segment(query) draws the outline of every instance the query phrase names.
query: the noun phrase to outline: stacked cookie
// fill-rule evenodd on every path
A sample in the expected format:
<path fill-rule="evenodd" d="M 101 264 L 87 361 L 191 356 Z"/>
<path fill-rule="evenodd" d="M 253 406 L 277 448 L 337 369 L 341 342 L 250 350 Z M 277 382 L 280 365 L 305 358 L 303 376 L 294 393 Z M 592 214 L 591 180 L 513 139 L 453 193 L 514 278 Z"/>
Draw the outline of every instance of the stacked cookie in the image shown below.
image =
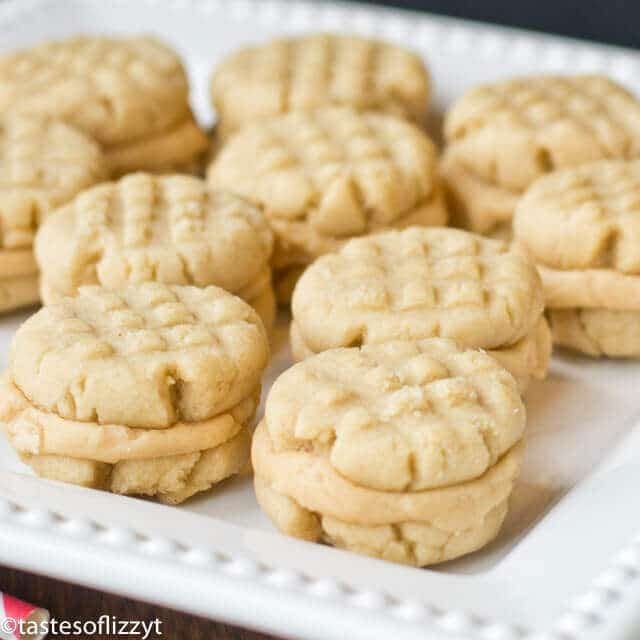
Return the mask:
<path fill-rule="evenodd" d="M 0 388 L 0 423 L 15 449 L 40 476 L 109 490 L 119 493 L 153 495 L 166 502 L 177 503 L 243 469 L 249 456 L 250 438 L 249 426 L 259 401 L 261 376 L 268 360 L 268 339 L 257 315 L 246 303 L 217 287 L 200 288 L 147 283 L 127 286 L 116 292 L 93 286 L 81 288 L 77 296 L 40 310 L 23 324 L 13 338 L 9 369 Z"/>
<path fill-rule="evenodd" d="M 0 312 L 35 303 L 39 300 L 38 283 L 38 271 L 32 248 L 35 233 L 43 218 L 55 207 L 69 200 L 80 191 L 105 178 L 106 166 L 98 145 L 75 129 L 61 122 L 37 116 L 12 115 L 0 119 Z"/>
<path fill-rule="evenodd" d="M 445 123 L 446 148 L 442 169 L 451 199 L 452 214 L 456 224 L 480 233 L 510 235 L 512 218 L 519 196 L 538 178 L 552 171 L 602 159 L 630 159 L 640 156 L 640 102 L 620 85 L 602 76 L 537 76 L 512 79 L 472 89 L 460 98 L 447 115 Z"/>
<path fill-rule="evenodd" d="M 298 110 L 307 110 L 330 106 L 346 106 L 361 110 L 381 111 L 409 119 L 420 124 L 424 123 L 429 104 L 430 86 L 428 73 L 421 59 L 410 51 L 380 41 L 332 34 L 316 34 L 307 36 L 275 40 L 263 45 L 244 48 L 231 55 L 217 67 L 211 81 L 211 97 L 219 119 L 217 132 L 222 139 L 228 138 L 230 133 L 264 118 Z"/>
<path fill-rule="evenodd" d="M 441 225 L 446 223 L 447 215 L 437 175 L 435 147 L 426 135 L 415 126 L 399 118 L 371 112 L 361 113 L 345 108 L 326 108 L 307 112 L 301 111 L 266 119 L 245 127 L 224 146 L 208 170 L 207 179 L 212 187 L 237 193 L 260 206 L 274 231 L 276 240 L 272 262 L 278 300 L 287 302 L 301 271 L 318 256 L 337 249 L 349 238 L 392 228 L 402 228 L 412 225 Z"/>
<path fill-rule="evenodd" d="M 77 127 L 102 145 L 112 175 L 119 175 L 136 170 L 166 171 L 192 168 L 209 143 L 205 135 L 198 127 L 188 104 L 188 81 L 180 60 L 172 50 L 151 37 L 135 37 L 118 39 L 101 37 L 76 37 L 70 39 L 44 43 L 33 48 L 0 57 L 0 115 L 15 111 L 58 118 Z"/>
<path fill-rule="evenodd" d="M 531 378 L 543 378 L 546 374 L 551 352 L 549 329 L 543 315 L 544 306 L 542 286 L 534 264 L 524 253 L 501 242 L 456 229 L 412 227 L 402 231 L 391 231 L 349 241 L 340 251 L 322 256 L 305 271 L 294 290 L 292 305 L 291 343 L 294 357 L 298 360 L 328 349 L 403 340 L 442 337 L 454 339 L 461 345 L 485 349 L 510 371 L 524 391 Z"/>
<path fill-rule="evenodd" d="M 514 222 L 515 239 L 527 248 L 537 261 L 544 285 L 554 341 L 558 344 L 593 356 L 640 357 L 640 161 L 602 161 L 554 173 L 535 182 L 518 204 Z"/>
<path fill-rule="evenodd" d="M 239 197 L 210 189 L 203 180 L 183 175 L 155 176 L 150 174 L 138 173 L 84 191 L 71 202 L 53 213 L 42 226 L 37 236 L 35 249 L 42 276 L 41 285 L 43 301 L 48 304 L 76 294 L 82 285 L 97 284 L 116 290 L 130 283 L 154 281 L 170 284 L 205 286 L 217 285 L 243 298 L 257 310 L 267 328 L 271 327 L 275 313 L 275 300 L 271 282 L 270 260 L 273 246 L 272 233 L 263 215 L 255 207 Z"/>
<path fill-rule="evenodd" d="M 264 418 L 253 435 L 252 456 L 258 502 L 283 532 L 306 540 L 322 541 L 360 553 L 418 566 L 441 562 L 479 549 L 496 535 L 507 512 L 509 496 L 519 469 L 525 413 L 514 378 L 482 351 L 462 348 L 448 339 L 430 339 L 330 350 L 306 359 L 279 376 L 268 395 Z"/>

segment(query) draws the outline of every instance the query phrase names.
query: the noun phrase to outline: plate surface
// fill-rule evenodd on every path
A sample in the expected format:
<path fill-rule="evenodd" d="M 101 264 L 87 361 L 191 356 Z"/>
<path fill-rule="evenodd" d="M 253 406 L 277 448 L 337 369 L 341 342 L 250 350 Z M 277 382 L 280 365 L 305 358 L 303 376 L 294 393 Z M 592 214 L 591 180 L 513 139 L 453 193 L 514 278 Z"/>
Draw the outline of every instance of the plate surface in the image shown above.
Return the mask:
<path fill-rule="evenodd" d="M 282 537 L 258 510 L 249 478 L 237 479 L 176 508 L 35 479 L 0 440 L 0 563 L 51 575 L 203 615 L 291 637 L 318 638 L 435 638 L 571 640 L 638 638 L 640 628 L 640 364 L 589 360 L 558 354 L 548 381 L 533 385 L 527 396 L 529 415 L 526 459 L 507 522 L 498 539 L 482 552 L 429 570 L 412 569 Z M 89 0 L 0 0 L 0 52 L 54 37 L 81 32 L 154 32 L 175 46 L 185 57 L 193 83 L 193 103 L 203 124 L 213 120 L 206 96 L 207 79 L 216 60 L 240 45 L 280 34 L 314 30 L 334 30 L 373 35 L 407 45 L 424 55 L 432 71 L 436 93 L 436 117 L 464 89 L 477 83 L 530 72 L 605 72 L 640 93 L 640 57 L 631 51 L 399 11 L 326 3 L 244 0 L 109 1 Z M 274 341 L 274 358 L 266 384 L 291 363 L 286 343 L 286 319 L 281 317 Z M 0 364 L 5 367 L 11 335 L 28 312 L 0 317 Z"/>

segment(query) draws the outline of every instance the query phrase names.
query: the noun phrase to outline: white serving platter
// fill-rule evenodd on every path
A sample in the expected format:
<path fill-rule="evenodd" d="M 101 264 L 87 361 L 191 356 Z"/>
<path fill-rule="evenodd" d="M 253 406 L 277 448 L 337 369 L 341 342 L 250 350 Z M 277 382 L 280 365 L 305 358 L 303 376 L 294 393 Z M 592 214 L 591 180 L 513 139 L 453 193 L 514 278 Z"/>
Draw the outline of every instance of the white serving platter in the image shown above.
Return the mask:
<path fill-rule="evenodd" d="M 481 640 L 634 640 L 640 636 L 640 363 L 598 362 L 566 355 L 555 356 L 549 379 L 530 388 L 526 461 L 507 522 L 498 539 L 482 552 L 429 570 L 412 569 L 280 536 L 257 508 L 249 478 L 236 479 L 178 508 L 35 479 L 0 440 L 0 563 L 289 637 L 316 639 L 429 638 Z M 480 82 L 530 72 L 605 72 L 640 93 L 640 56 L 632 51 L 407 12 L 328 3 L 244 0 L 0 0 L 0 53 L 53 37 L 83 32 L 155 32 L 183 53 L 193 80 L 193 104 L 204 124 L 213 119 L 205 94 L 210 69 L 222 55 L 243 44 L 281 34 L 313 30 L 334 30 L 377 36 L 412 47 L 426 58 L 433 73 L 438 113 L 466 88 Z M 274 359 L 265 386 L 290 363 L 283 317 L 274 340 Z M 5 366 L 11 334 L 28 313 L 22 312 L 0 318 L 0 365 Z"/>

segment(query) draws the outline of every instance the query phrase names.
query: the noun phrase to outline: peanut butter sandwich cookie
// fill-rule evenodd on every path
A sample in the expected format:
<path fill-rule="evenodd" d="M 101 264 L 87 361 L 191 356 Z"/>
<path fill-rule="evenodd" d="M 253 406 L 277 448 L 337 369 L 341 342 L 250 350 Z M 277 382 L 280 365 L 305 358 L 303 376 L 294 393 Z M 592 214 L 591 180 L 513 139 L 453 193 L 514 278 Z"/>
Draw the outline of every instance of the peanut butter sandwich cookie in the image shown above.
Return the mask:
<path fill-rule="evenodd" d="M 293 293 L 291 337 L 293 355 L 298 360 L 328 349 L 401 340 L 439 337 L 450 338 L 465 346 L 485 349 L 513 374 L 523 391 L 532 378 L 545 378 L 550 358 L 551 342 L 548 326 L 544 318 L 543 289 L 534 264 L 524 253 L 501 242 L 456 229 L 412 227 L 401 231 L 390 231 L 348 241 L 340 251 L 322 256 L 306 269 Z"/>
<path fill-rule="evenodd" d="M 212 187 L 235 192 L 261 206 L 276 236 L 273 263 L 277 299 L 287 302 L 300 271 L 318 256 L 337 249 L 349 238 L 391 228 L 401 228 L 413 225 L 444 225 L 448 219 L 436 171 L 436 150 L 429 138 L 415 126 L 401 119 L 371 112 L 361 113 L 345 108 L 328 108 L 307 112 L 295 112 L 249 125 L 232 137 L 209 167 L 207 178 Z"/>
<path fill-rule="evenodd" d="M 525 246 L 538 263 L 544 287 L 554 341 L 558 344 L 592 356 L 640 357 L 640 161 L 601 161 L 556 172 L 535 182 L 519 202 L 514 219 L 515 241 Z"/>
<path fill-rule="evenodd" d="M 460 347 L 451 340 L 436 338 L 414 341 L 398 341 L 355 348 L 335 349 L 310 357 L 283 373 L 275 382 L 267 398 L 265 416 L 256 431 L 251 449 L 258 502 L 282 532 L 311 541 L 323 541 L 346 549 L 392 561 L 421 566 L 441 562 L 479 549 L 496 536 L 507 512 L 509 498 L 519 469 L 525 412 L 515 380 L 497 361 L 482 351 Z"/>
<path fill-rule="evenodd" d="M 538 178 L 552 171 L 602 159 L 632 159 L 640 156 L 640 102 L 620 85 L 604 76 L 538 76 L 518 78 L 479 87 L 468 92 L 455 104 L 446 117 L 445 134 L 447 145 L 442 166 L 456 224 L 481 233 L 510 235 L 512 217 L 519 197 Z"/>
<path fill-rule="evenodd" d="M 37 263 L 34 258 L 32 245 L 38 226 L 51 209 L 71 199 L 80 191 L 106 178 L 107 172 L 105 161 L 97 144 L 74 128 L 61 122 L 35 116 L 12 115 L 0 119 L 0 312 L 36 303 L 39 299 Z"/>
<path fill-rule="evenodd" d="M 249 457 L 251 422 L 259 401 L 261 376 L 268 360 L 268 340 L 262 323 L 250 305 L 218 287 L 203 288 L 147 283 L 125 286 L 116 293 L 97 286 L 82 287 L 76 296 L 42 309 L 22 325 L 13 338 L 9 368 L 0 385 L 0 426 L 23 460 L 44 477 L 125 494 L 150 495 L 168 503 L 177 503 L 244 469 Z"/>
<path fill-rule="evenodd" d="M 72 124 L 92 137 L 102 145 L 112 175 L 120 175 L 134 170 L 167 171 L 191 168 L 207 148 L 208 140 L 195 121 L 188 102 L 188 81 L 182 64 L 174 51 L 152 37 L 132 37 L 119 39 L 102 37 L 75 37 L 69 39 L 44 43 L 30 49 L 0 56 L 0 114 L 15 111 L 54 117 Z"/>
<path fill-rule="evenodd" d="M 219 133 L 224 140 L 232 131 L 265 118 L 297 110 L 306 110 L 329 106 L 346 106 L 361 110 L 383 111 L 421 124 L 425 121 L 430 99 L 430 79 L 424 64 L 416 54 L 397 46 L 375 40 L 329 34 L 315 34 L 307 36 L 275 40 L 263 45 L 249 47 L 239 50 L 223 61 L 215 71 L 211 83 L 211 97 L 219 118 Z"/>
<path fill-rule="evenodd" d="M 270 260 L 273 248 L 273 234 L 262 213 L 249 202 L 228 193 L 213 190 L 201 179 L 183 175 L 157 176 L 139 173 L 126 176 L 115 182 L 105 183 L 81 193 L 72 201 L 49 216 L 37 235 L 35 250 L 41 273 L 42 300 L 47 304 L 75 294 L 82 285 L 97 284 L 115 290 L 127 284 L 154 281 L 170 284 L 205 286 L 214 284 L 240 296 L 257 310 L 267 328 L 271 328 L 275 313 L 275 299 L 271 281 Z"/>

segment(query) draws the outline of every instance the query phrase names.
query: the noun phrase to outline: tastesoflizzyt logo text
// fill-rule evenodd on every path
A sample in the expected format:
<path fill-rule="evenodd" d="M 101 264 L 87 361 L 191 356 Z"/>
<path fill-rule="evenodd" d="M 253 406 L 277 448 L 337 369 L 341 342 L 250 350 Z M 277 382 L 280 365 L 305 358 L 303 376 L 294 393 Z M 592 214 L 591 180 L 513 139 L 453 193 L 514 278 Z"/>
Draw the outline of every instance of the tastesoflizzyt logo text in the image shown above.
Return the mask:
<path fill-rule="evenodd" d="M 0 620 L 0 638 L 6 638 L 12 640 L 16 638 L 39 638 L 61 636 L 81 637 L 102 636 L 117 638 L 135 638 L 141 640 L 151 640 L 162 636 L 162 621 L 157 618 L 151 621 L 131 620 L 122 620 L 115 616 L 101 615 L 97 620 L 60 620 L 53 618 L 46 620 L 20 620 L 8 617 Z"/>

